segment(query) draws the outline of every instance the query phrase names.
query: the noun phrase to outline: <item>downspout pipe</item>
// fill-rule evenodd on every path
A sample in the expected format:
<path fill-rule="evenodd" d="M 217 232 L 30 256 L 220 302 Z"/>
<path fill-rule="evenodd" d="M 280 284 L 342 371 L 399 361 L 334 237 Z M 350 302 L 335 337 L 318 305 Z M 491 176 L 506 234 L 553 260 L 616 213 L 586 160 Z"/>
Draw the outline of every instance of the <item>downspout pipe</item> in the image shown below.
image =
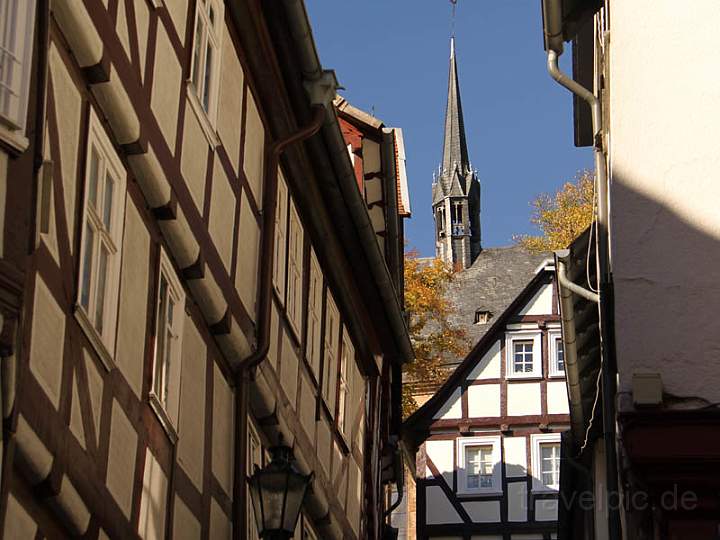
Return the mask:
<path fill-rule="evenodd" d="M 616 369 L 611 357 L 611 330 L 608 323 L 610 314 L 609 307 L 612 301 L 611 261 L 609 251 L 609 207 L 607 165 L 602 148 L 602 117 L 600 100 L 589 90 L 575 81 L 560 70 L 558 60 L 563 48 L 558 51 L 548 47 L 547 56 L 547 65 L 549 74 L 554 80 L 587 103 L 591 109 L 594 144 L 593 150 L 595 159 L 597 204 L 598 211 L 596 243 L 597 257 L 596 261 L 599 280 L 599 326 L 601 339 L 602 373 L 603 421 L 607 476 L 608 532 L 610 540 L 619 540 L 622 536 L 619 508 L 612 504 L 611 497 L 619 495 L 618 468 L 615 427 Z M 545 0 L 543 4 L 544 12 L 560 13 L 560 0 Z M 550 10 L 547 6 L 553 6 Z"/>
<path fill-rule="evenodd" d="M 244 361 L 236 375 L 235 405 L 235 447 L 233 501 L 233 540 L 242 540 L 246 533 L 246 499 L 244 495 L 245 479 L 248 473 L 246 467 L 247 441 L 250 385 L 253 379 L 255 369 L 267 356 L 269 350 L 271 333 L 272 280 L 274 257 L 274 245 L 279 163 L 280 157 L 287 147 L 310 138 L 319 131 L 325 119 L 326 111 L 324 105 L 314 105 L 312 118 L 308 124 L 289 136 L 273 143 L 268 150 L 262 210 L 263 219 L 261 252 L 260 287 L 258 294 L 257 345 L 255 351 Z"/>
<path fill-rule="evenodd" d="M 560 307 L 562 322 L 562 334 L 566 376 L 573 439 L 582 441 L 584 437 L 584 411 L 582 405 L 582 395 L 577 357 L 577 347 L 573 300 L 573 293 L 578 289 L 590 294 L 580 295 L 594 302 L 600 302 L 597 294 L 585 290 L 569 280 L 566 274 L 566 267 L 569 254 L 569 250 L 555 251 L 557 273 L 559 284 L 558 291 L 560 299 Z"/>

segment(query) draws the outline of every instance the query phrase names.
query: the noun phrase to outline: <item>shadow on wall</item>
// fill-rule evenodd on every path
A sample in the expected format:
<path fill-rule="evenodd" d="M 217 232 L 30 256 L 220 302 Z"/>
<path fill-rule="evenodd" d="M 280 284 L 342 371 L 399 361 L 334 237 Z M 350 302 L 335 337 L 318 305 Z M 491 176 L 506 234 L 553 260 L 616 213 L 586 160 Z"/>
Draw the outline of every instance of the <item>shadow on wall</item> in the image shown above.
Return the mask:
<path fill-rule="evenodd" d="M 615 289 L 615 333 L 620 392 L 630 392 L 633 371 L 660 372 L 666 392 L 680 398 L 698 398 L 697 406 L 720 402 L 720 385 L 716 384 L 720 363 L 720 319 L 716 316 L 720 303 L 720 212 L 714 222 L 700 221 L 691 212 L 693 202 L 680 185 L 672 196 L 683 213 L 629 187 L 622 176 L 614 174 L 611 190 L 611 217 L 613 274 Z M 720 183 L 717 194 L 707 193 L 707 197 L 720 198 Z"/>

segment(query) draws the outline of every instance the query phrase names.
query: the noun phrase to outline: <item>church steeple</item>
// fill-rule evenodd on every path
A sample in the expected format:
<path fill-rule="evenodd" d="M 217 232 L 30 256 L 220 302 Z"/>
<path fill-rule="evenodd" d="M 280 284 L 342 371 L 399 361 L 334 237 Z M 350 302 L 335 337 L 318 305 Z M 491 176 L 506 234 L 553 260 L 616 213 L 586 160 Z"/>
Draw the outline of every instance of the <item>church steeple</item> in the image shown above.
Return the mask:
<path fill-rule="evenodd" d="M 449 171 L 455 164 L 459 164 L 461 172 L 469 169 L 468 153 L 464 125 L 455 50 L 455 38 L 451 37 L 450 62 L 446 111 L 442 168 Z"/>
<path fill-rule="evenodd" d="M 480 186 L 476 173 L 471 167 L 467 146 L 460 92 L 454 35 L 450 42 L 450 61 L 442 163 L 437 173 L 433 177 L 432 193 L 433 211 L 435 220 L 436 256 L 456 267 L 467 268 L 474 262 L 481 250 L 480 237 Z"/>

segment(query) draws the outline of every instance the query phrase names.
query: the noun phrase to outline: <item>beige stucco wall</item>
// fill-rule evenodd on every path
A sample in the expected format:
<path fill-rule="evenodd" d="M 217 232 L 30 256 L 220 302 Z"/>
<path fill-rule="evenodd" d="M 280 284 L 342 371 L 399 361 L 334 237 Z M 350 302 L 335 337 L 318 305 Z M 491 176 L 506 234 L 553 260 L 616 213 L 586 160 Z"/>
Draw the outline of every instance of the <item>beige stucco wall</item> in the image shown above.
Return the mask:
<path fill-rule="evenodd" d="M 610 4 L 611 24 L 609 83 L 612 254 L 615 285 L 615 327 L 621 392 L 630 392 L 632 373 L 643 370 L 661 373 L 665 390 L 677 396 L 700 397 L 711 402 L 720 402 L 720 387 L 715 383 L 720 347 L 720 321 L 716 313 L 720 300 L 718 273 L 720 263 L 720 215 L 716 208 L 720 193 L 717 127 L 720 116 L 720 55 L 710 52 L 717 51 L 720 22 L 720 3 L 714 0 L 695 0 L 685 9 L 674 0 L 611 0 Z"/>

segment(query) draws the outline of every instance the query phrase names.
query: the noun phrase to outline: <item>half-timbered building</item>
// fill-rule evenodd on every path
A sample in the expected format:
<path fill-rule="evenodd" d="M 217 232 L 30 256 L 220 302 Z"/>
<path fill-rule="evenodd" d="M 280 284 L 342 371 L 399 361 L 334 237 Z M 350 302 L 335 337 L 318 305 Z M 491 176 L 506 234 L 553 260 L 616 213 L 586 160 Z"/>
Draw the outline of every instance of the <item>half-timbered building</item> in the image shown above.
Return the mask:
<path fill-rule="evenodd" d="M 257 538 L 246 482 L 253 466 L 267 463 L 267 448 L 280 442 L 292 447 L 298 470 L 314 474 L 295 536 L 304 538 L 379 538 L 383 531 L 386 482 L 392 482 L 400 423 L 400 366 L 412 353 L 402 313 L 402 218 L 407 197 L 401 135 L 386 129 L 373 148 L 363 151 L 364 168 L 358 177 L 333 104 L 337 82 L 319 63 L 303 2 L 188 0 L 9 0 L 0 4 L 2 51 L 0 90 L 0 166 L 3 236 L 1 257 L 3 451 L 0 490 L 0 528 L 6 538 Z M 382 197 L 373 200 L 357 186 L 376 178 Z"/>
<path fill-rule="evenodd" d="M 569 419 L 559 312 L 552 260 L 547 260 L 537 268 L 535 274 L 504 311 L 495 315 L 493 322 L 471 351 L 434 395 L 405 422 L 403 440 L 410 454 L 417 453 L 415 471 L 417 537 L 423 539 L 437 537 L 458 539 L 509 540 L 553 539 L 557 522 L 561 432 L 567 429 Z"/>

